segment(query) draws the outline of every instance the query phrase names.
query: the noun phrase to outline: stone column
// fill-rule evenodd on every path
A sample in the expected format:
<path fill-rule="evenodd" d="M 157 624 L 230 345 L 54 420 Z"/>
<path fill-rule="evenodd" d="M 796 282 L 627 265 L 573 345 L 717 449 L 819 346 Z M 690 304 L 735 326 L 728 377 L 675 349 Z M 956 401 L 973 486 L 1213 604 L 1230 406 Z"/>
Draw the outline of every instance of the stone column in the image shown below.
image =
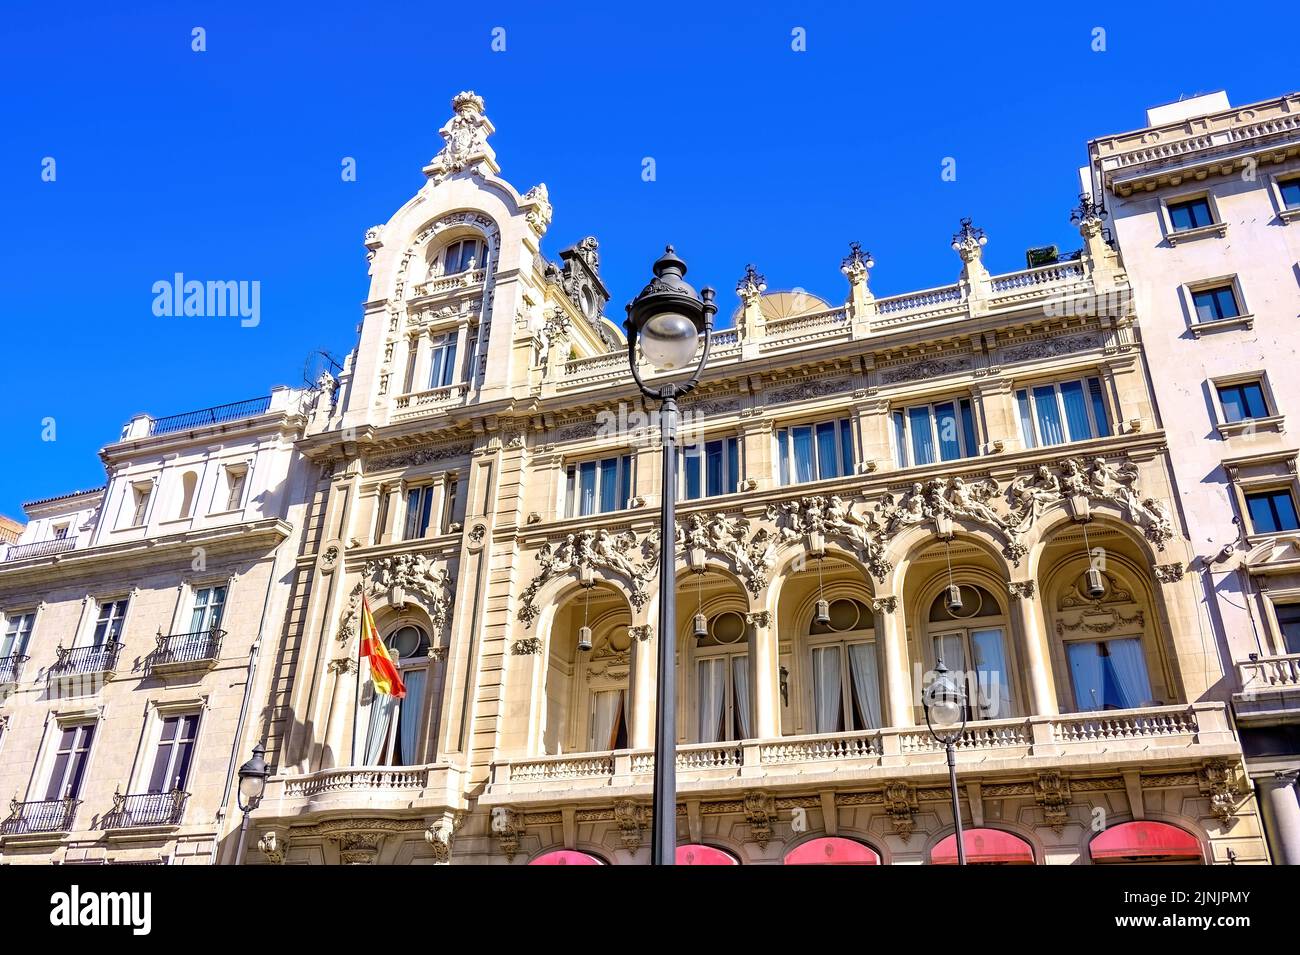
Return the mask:
<path fill-rule="evenodd" d="M 1035 581 L 1011 582 L 1009 586 L 1012 619 L 1019 638 L 1023 669 L 1027 677 L 1028 698 L 1027 703 L 1028 715 L 1047 716 L 1055 715 L 1059 712 L 1050 658 L 1050 652 L 1040 614 L 1034 598 L 1036 590 Z"/>
<path fill-rule="evenodd" d="M 765 739 L 779 737 L 781 733 L 781 709 L 779 697 L 779 644 L 775 627 L 771 626 L 771 614 L 767 610 L 747 614 L 749 629 L 751 672 L 750 676 L 753 702 L 754 734 L 756 738 Z"/>
<path fill-rule="evenodd" d="M 883 715 L 886 725 L 892 727 L 907 727 L 915 724 L 911 677 L 908 658 L 905 621 L 903 615 L 898 606 L 898 598 L 893 596 L 882 596 L 873 601 L 876 631 L 882 644 L 885 673 L 885 691 L 886 711 Z"/>
<path fill-rule="evenodd" d="M 1297 780 L 1300 770 L 1276 771 L 1272 776 L 1258 779 L 1262 800 L 1262 807 L 1268 840 L 1274 863 L 1285 865 L 1300 865 L 1300 795 L 1297 791 Z"/>
<path fill-rule="evenodd" d="M 629 628 L 634 640 L 629 681 L 629 718 L 628 725 L 629 747 L 635 749 L 651 749 L 654 744 L 654 732 L 657 671 L 656 629 L 648 622 Z"/>

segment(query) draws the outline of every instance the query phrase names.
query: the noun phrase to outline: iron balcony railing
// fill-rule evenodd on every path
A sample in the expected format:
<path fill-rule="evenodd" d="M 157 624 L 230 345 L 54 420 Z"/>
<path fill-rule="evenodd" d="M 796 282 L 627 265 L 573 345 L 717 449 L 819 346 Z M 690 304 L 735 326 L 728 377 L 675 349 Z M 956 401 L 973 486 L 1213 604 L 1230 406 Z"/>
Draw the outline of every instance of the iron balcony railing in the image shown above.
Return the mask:
<path fill-rule="evenodd" d="M 71 829 L 76 810 L 81 801 L 70 797 L 61 799 L 20 802 L 15 799 L 10 802 L 10 816 L 0 823 L 0 835 L 54 832 L 65 832 Z"/>
<path fill-rule="evenodd" d="M 269 410 L 271 399 L 270 395 L 197 410 L 151 420 L 148 435 L 153 436 L 203 427 L 262 414 Z"/>
<path fill-rule="evenodd" d="M 50 673 L 55 675 L 101 673 L 115 673 L 119 655 L 124 645 L 118 642 L 109 642 L 96 646 L 88 646 L 65 648 L 60 645 L 55 649 L 59 660 L 50 668 Z"/>
<path fill-rule="evenodd" d="M 76 545 L 76 537 L 66 537 L 46 541 L 42 541 L 10 546 L 4 557 L 5 562 L 29 558 L 50 556 L 63 553 L 74 549 Z"/>
<path fill-rule="evenodd" d="M 24 664 L 28 661 L 29 657 L 24 655 L 13 655 L 0 658 L 0 685 L 15 683 L 19 681 Z"/>
<path fill-rule="evenodd" d="M 153 665 L 181 664 L 208 661 L 214 661 L 218 658 L 225 631 L 214 627 L 207 630 L 179 634 L 163 635 L 160 630 L 157 636 L 157 647 L 152 660 Z"/>
<path fill-rule="evenodd" d="M 130 794 L 115 793 L 113 809 L 105 815 L 101 825 L 105 829 L 120 829 L 155 826 L 179 825 L 189 793 L 177 789 L 169 792 Z"/>

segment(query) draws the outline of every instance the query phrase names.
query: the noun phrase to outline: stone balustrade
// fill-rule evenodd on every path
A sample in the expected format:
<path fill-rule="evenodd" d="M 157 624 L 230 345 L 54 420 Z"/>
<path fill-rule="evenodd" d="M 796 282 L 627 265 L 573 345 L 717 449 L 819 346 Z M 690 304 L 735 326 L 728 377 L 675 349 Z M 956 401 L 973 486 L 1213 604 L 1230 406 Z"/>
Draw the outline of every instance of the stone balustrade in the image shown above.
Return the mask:
<path fill-rule="evenodd" d="M 327 769 L 307 774 L 275 776 L 268 780 L 267 791 L 255 817 L 285 819 L 308 817 L 336 810 L 356 810 L 395 811 L 416 808 L 458 808 L 464 805 L 464 777 L 461 769 L 445 762 L 407 767 L 376 767 L 352 766 Z"/>

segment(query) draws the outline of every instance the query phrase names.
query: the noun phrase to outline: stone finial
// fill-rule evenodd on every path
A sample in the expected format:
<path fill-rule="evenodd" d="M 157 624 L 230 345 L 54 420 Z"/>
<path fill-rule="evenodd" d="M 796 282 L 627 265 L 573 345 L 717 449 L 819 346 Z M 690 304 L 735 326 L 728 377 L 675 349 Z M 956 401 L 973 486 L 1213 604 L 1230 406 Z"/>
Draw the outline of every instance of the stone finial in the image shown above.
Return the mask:
<path fill-rule="evenodd" d="M 951 245 L 954 251 L 958 252 L 963 262 L 969 265 L 980 260 L 982 256 L 982 248 L 987 242 L 987 237 L 983 229 L 973 226 L 971 217 L 965 217 L 960 220 L 960 230 L 953 235 Z"/>
<path fill-rule="evenodd" d="M 439 131 L 445 145 L 424 169 L 426 175 L 437 183 L 457 172 L 485 167 L 489 173 L 499 172 L 494 151 L 487 141 L 495 129 L 484 113 L 484 99 L 471 91 L 464 91 L 454 96 L 451 102 L 454 115 Z"/>
<path fill-rule="evenodd" d="M 866 284 L 869 276 L 869 270 L 873 268 L 875 264 L 872 255 L 868 252 L 864 252 L 860 242 L 854 241 L 850 243 L 850 254 L 842 259 L 841 268 L 842 273 L 847 277 L 851 285 Z"/>
<path fill-rule="evenodd" d="M 748 264 L 744 274 L 738 283 L 736 289 L 738 295 L 746 308 L 754 305 L 765 291 L 767 286 L 765 277 L 757 271 L 753 264 Z"/>

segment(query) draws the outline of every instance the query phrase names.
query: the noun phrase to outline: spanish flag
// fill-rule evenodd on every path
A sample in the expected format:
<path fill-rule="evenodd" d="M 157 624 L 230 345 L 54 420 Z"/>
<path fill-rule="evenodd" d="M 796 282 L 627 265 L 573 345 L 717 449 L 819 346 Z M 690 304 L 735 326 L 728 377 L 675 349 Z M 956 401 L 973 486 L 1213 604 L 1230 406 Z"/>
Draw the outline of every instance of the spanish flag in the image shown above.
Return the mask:
<path fill-rule="evenodd" d="M 405 696 L 406 690 L 399 673 L 384 643 L 379 637 L 373 617 L 364 593 L 362 599 L 362 614 L 359 656 L 368 657 L 371 680 L 376 691 L 400 699 Z"/>

